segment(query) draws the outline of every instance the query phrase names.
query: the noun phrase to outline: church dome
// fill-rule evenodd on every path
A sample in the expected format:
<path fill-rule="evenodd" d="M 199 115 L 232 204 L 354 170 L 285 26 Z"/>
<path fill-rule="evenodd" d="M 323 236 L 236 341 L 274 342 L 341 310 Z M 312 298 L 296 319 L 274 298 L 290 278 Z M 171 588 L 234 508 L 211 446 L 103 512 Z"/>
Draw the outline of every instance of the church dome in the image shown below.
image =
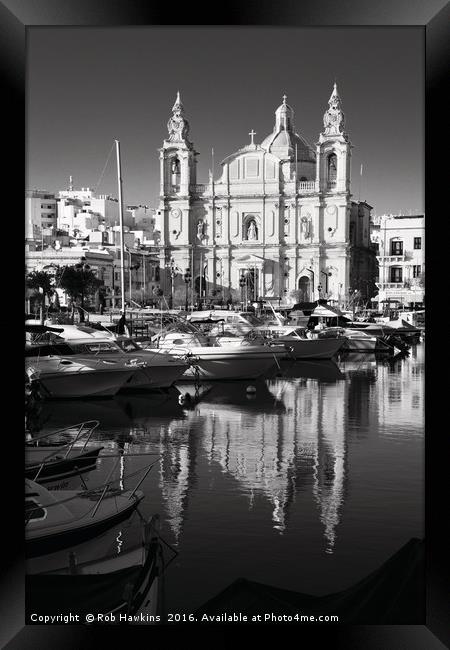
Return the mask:
<path fill-rule="evenodd" d="M 295 132 L 294 121 L 294 111 L 286 102 L 287 96 L 283 95 L 283 102 L 274 113 L 276 118 L 273 132 L 266 137 L 262 142 L 260 146 L 267 151 L 274 154 L 281 159 L 294 157 L 297 149 L 297 161 L 315 162 L 315 153 L 314 148 L 309 145 L 306 140 Z"/>

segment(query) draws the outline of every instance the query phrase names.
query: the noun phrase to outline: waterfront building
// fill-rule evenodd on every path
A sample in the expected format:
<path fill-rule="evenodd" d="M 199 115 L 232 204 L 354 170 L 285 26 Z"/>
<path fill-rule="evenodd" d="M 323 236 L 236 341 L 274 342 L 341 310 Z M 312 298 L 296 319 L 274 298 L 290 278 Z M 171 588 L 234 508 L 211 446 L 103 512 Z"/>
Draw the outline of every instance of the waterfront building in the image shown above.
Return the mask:
<path fill-rule="evenodd" d="M 239 302 L 245 296 L 252 300 L 271 298 L 288 304 L 325 298 L 339 302 L 358 290 L 366 300 L 371 296 L 369 282 L 360 283 L 359 278 L 369 279 L 376 262 L 370 239 L 369 223 L 371 206 L 353 201 L 351 191 L 351 143 L 345 129 L 345 119 L 339 94 L 335 83 L 323 120 L 324 127 L 314 148 L 296 131 L 293 110 L 285 96 L 275 112 L 275 122 L 272 132 L 258 144 L 254 141 L 255 131 L 250 132 L 250 142 L 221 161 L 222 172 L 216 180 L 211 172 L 208 184 L 198 184 L 196 170 L 198 153 L 190 139 L 190 127 L 178 92 L 167 127 L 168 135 L 160 150 L 160 200 L 156 215 L 156 228 L 159 239 L 161 268 L 165 268 L 164 288 L 179 301 L 183 300 L 186 268 L 192 276 L 192 303 L 212 295 Z"/>
<path fill-rule="evenodd" d="M 371 226 L 371 237 L 377 248 L 377 257 L 379 265 L 379 276 L 377 284 L 379 291 L 375 299 L 381 304 L 389 302 L 407 306 L 419 305 L 424 303 L 425 291 L 424 285 L 425 271 L 425 215 L 384 214 L 373 218 Z"/>
<path fill-rule="evenodd" d="M 47 236 L 53 232 L 57 225 L 57 211 L 55 194 L 44 190 L 27 190 L 25 193 L 25 237 L 26 241 L 40 240 L 43 236 Z"/>
<path fill-rule="evenodd" d="M 27 247 L 25 259 L 27 271 L 44 270 L 54 275 L 58 267 L 78 265 L 82 260 L 88 265 L 102 283 L 100 290 L 95 297 L 95 306 L 99 308 L 99 299 L 104 298 L 104 307 L 119 307 L 121 294 L 120 277 L 120 245 L 105 245 L 93 242 L 83 242 L 83 245 L 67 246 L 47 246 L 38 250 L 34 247 Z M 159 260 L 157 254 L 151 249 L 137 249 L 126 246 L 124 258 L 124 268 L 125 296 L 127 301 L 132 300 L 139 304 L 156 302 L 156 291 L 159 287 Z M 61 289 L 58 293 L 61 306 L 67 306 L 67 297 Z"/>

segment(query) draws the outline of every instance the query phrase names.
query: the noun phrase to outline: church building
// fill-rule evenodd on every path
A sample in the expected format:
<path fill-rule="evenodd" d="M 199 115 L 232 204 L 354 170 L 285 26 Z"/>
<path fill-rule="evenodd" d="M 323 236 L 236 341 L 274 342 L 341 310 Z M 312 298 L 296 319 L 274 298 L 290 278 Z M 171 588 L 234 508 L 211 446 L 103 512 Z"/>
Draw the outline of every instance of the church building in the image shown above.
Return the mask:
<path fill-rule="evenodd" d="M 200 303 L 202 299 L 237 303 L 269 299 L 288 305 L 301 301 L 310 302 L 322 297 L 342 303 L 356 290 L 368 293 L 369 280 L 363 287 L 358 285 L 358 278 L 367 277 L 375 256 L 370 240 L 370 205 L 351 201 L 351 144 L 345 129 L 345 120 L 340 97 L 335 83 L 323 119 L 323 129 L 314 148 L 296 131 L 293 111 L 285 95 L 276 111 L 273 131 L 258 144 L 254 141 L 254 130 L 250 133 L 251 142 L 221 161 L 222 172 L 219 178 L 210 177 L 208 184 L 198 184 L 196 170 L 198 153 L 190 139 L 190 127 L 178 92 L 167 127 L 168 135 L 160 150 L 160 200 L 155 222 L 159 232 L 160 264 L 164 281 L 162 288 L 173 305 Z"/>

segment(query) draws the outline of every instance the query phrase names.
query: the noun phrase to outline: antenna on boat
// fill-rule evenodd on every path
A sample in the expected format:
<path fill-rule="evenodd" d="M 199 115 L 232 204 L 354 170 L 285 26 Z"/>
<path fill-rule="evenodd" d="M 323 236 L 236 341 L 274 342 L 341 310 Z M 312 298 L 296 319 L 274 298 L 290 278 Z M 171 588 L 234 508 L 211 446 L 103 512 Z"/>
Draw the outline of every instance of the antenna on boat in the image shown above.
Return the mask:
<path fill-rule="evenodd" d="M 118 188 L 119 209 L 120 227 L 120 268 L 121 290 L 121 301 L 123 313 L 125 313 L 125 291 L 124 268 L 124 241 L 123 218 L 123 209 L 122 186 L 121 170 L 120 149 L 120 142 L 115 139 L 116 148 L 117 166 Z"/>

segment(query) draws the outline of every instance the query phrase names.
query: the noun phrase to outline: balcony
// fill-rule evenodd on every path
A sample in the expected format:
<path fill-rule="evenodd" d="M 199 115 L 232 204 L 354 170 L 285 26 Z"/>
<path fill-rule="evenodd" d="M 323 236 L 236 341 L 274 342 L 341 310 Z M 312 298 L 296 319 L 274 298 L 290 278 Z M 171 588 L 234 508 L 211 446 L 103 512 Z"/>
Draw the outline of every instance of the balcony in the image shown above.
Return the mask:
<path fill-rule="evenodd" d="M 316 185 L 315 181 L 302 181 L 298 183 L 298 193 L 301 194 L 314 193 L 316 190 Z"/>
<path fill-rule="evenodd" d="M 404 286 L 404 282 L 389 282 L 385 283 L 376 283 L 379 288 L 384 290 L 389 289 L 396 289 L 396 290 L 405 288 Z"/>
<path fill-rule="evenodd" d="M 209 186 L 205 184 L 191 184 L 189 187 L 190 192 L 196 194 L 202 194 L 207 190 Z"/>
<path fill-rule="evenodd" d="M 404 263 L 406 259 L 406 255 L 378 255 L 377 258 L 378 262 L 382 264 L 393 264 Z"/>

